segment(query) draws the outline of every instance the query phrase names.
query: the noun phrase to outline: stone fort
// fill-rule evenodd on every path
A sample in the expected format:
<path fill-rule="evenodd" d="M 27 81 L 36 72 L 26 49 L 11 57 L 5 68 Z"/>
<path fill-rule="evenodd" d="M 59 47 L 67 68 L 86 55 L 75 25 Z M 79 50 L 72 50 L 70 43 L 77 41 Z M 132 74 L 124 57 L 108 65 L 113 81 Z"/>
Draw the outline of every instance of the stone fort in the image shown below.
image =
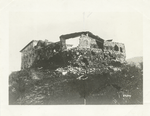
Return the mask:
<path fill-rule="evenodd" d="M 125 45 L 122 43 L 113 42 L 112 40 L 105 40 L 96 35 L 95 35 L 88 31 L 84 32 L 78 32 L 69 34 L 61 35 L 60 37 L 60 41 L 56 42 L 50 42 L 47 40 L 44 41 L 40 40 L 33 40 L 29 43 L 20 51 L 21 53 L 21 69 L 24 69 L 34 67 L 42 67 L 46 66 L 51 67 L 55 67 L 69 65 L 73 65 L 78 62 L 81 56 L 83 61 L 85 58 L 88 65 L 88 66 L 93 67 L 94 67 L 98 65 L 107 65 L 108 62 L 112 61 L 116 61 L 122 63 L 126 62 L 125 61 L 126 56 L 125 49 Z M 72 44 L 67 42 L 71 41 L 69 40 L 75 40 Z"/>

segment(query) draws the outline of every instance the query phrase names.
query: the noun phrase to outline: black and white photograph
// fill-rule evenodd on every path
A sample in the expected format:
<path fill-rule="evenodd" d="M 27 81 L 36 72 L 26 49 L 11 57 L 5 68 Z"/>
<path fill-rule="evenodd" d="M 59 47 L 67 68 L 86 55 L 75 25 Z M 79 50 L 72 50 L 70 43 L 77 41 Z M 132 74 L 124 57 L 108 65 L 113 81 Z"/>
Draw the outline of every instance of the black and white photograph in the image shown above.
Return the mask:
<path fill-rule="evenodd" d="M 74 104 L 99 105 L 110 104 L 108 105 L 117 104 L 143 104 L 143 75 L 142 38 L 142 17 L 137 13 L 104 13 L 94 12 L 64 13 L 66 12 L 59 13 L 11 13 L 9 18 L 10 22 L 9 26 L 10 30 L 10 69 L 18 68 L 17 72 L 13 70 L 9 76 L 9 105 L 61 105 Z M 140 19 L 139 20 L 135 22 L 136 19 Z"/>
<path fill-rule="evenodd" d="M 0 22 L 1 26 L 0 45 L 0 60 L 2 64 L 0 68 L 1 75 L 1 106 L 3 107 L 0 112 L 6 112 L 1 114 L 20 116 L 31 115 L 41 115 L 45 116 L 47 114 L 56 115 L 60 114 L 65 115 L 70 115 L 74 112 L 89 116 L 93 115 L 93 111 L 97 115 L 108 113 L 114 115 L 132 116 L 132 114 L 141 116 L 148 114 L 149 101 L 148 97 L 150 96 L 149 83 L 150 81 L 148 73 L 149 60 L 148 49 L 148 39 L 145 43 L 144 39 L 149 37 L 148 30 L 150 27 L 150 16 L 148 12 L 148 6 L 150 2 L 146 1 L 140 1 L 136 2 L 135 0 L 128 2 L 116 0 L 112 1 L 111 0 L 89 1 L 83 0 L 75 2 L 66 0 L 47 1 L 35 0 L 27 1 L 9 0 L 6 2 L 1 2 L 2 17 Z"/>

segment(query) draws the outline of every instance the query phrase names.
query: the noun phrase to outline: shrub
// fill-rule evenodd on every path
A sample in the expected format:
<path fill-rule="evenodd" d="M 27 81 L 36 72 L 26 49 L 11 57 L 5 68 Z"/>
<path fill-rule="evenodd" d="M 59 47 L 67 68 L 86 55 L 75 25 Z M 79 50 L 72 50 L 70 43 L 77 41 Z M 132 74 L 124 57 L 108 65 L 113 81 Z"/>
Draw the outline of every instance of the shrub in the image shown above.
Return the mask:
<path fill-rule="evenodd" d="M 30 71 L 28 70 L 22 70 L 20 71 L 14 72 L 10 74 L 9 79 L 9 103 L 12 104 L 15 102 L 16 102 L 17 99 L 23 97 L 23 95 L 26 93 L 24 92 L 30 88 L 29 82 L 30 84 L 31 82 L 30 83 L 31 78 Z"/>

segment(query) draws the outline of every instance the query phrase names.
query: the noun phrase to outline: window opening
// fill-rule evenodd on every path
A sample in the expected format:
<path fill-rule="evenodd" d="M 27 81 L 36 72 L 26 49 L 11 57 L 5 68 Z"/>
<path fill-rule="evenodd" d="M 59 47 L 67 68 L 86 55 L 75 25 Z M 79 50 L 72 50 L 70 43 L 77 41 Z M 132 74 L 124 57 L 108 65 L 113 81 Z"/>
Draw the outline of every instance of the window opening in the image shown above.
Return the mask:
<path fill-rule="evenodd" d="M 114 48 L 115 51 L 119 51 L 119 49 L 117 45 L 115 45 Z"/>
<path fill-rule="evenodd" d="M 123 52 L 122 47 L 120 47 L 120 52 Z"/>

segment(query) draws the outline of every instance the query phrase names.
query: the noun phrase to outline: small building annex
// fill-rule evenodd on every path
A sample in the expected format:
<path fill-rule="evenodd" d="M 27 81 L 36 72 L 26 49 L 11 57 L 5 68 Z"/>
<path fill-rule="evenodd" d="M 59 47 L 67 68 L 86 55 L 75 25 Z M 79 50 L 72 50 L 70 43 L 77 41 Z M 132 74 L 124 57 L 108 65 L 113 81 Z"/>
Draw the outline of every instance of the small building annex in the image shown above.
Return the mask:
<path fill-rule="evenodd" d="M 86 50 L 87 49 L 96 52 L 97 54 L 102 53 L 103 55 L 99 57 L 104 57 L 106 53 L 107 54 L 112 54 L 110 55 L 116 58 L 114 59 L 121 61 L 119 62 L 124 62 L 126 57 L 125 50 L 125 45 L 122 43 L 113 42 L 112 40 L 105 40 L 95 35 L 88 31 L 85 32 L 78 32 L 69 34 L 61 35 L 60 37 L 60 41 L 54 43 L 47 40 L 43 41 L 41 40 L 33 40 L 28 44 L 20 51 L 21 53 L 21 69 L 24 69 L 32 67 L 34 63 L 38 61 L 39 60 L 44 60 L 48 62 L 52 62 L 51 58 L 52 59 L 56 54 L 61 54 L 62 57 L 60 57 L 59 61 L 63 60 L 63 57 L 65 60 L 65 55 L 62 54 L 66 51 L 69 51 L 75 49 L 82 50 L 82 49 Z M 70 39 L 74 41 L 71 43 Z M 97 52 L 98 51 L 100 52 Z"/>

